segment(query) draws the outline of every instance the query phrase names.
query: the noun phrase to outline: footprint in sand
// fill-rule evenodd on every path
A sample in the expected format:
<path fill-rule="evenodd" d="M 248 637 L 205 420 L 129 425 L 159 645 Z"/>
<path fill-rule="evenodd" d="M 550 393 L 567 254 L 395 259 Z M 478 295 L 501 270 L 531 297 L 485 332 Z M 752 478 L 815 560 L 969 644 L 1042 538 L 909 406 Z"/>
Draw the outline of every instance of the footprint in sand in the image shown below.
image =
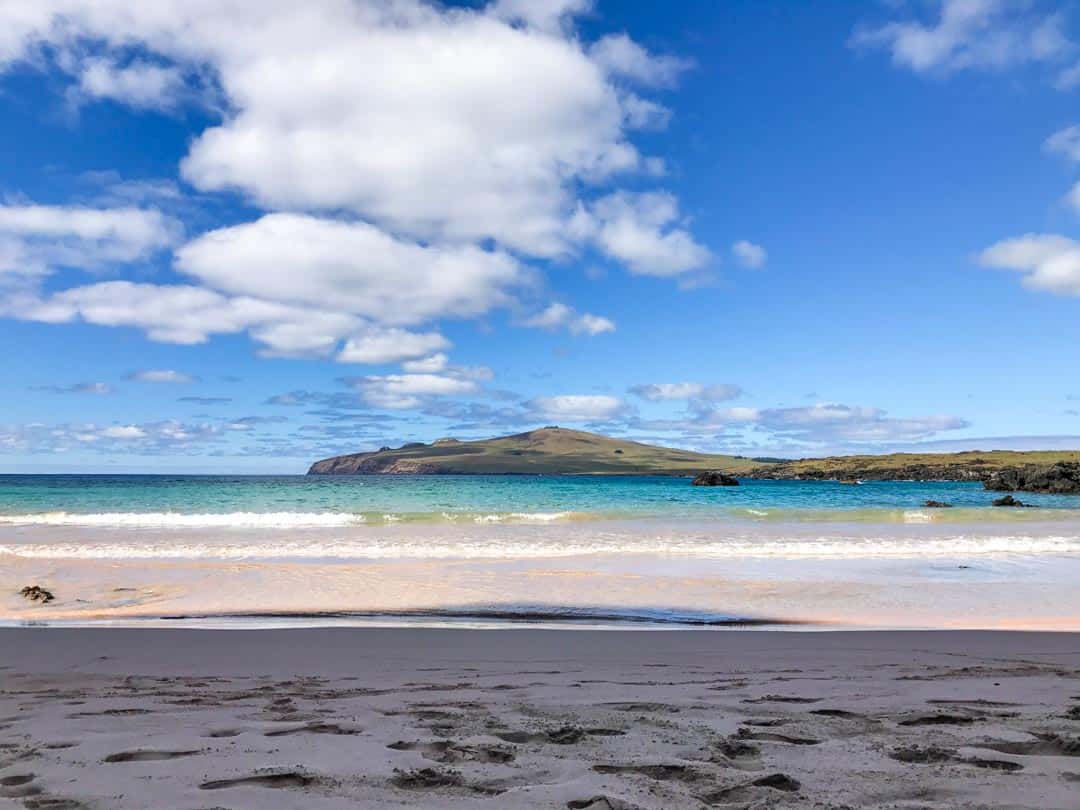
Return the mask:
<path fill-rule="evenodd" d="M 333 723 L 315 722 L 292 728 L 266 732 L 264 736 L 269 737 L 275 737 L 299 734 L 317 734 L 349 736 L 362 734 L 362 729 L 348 728 Z"/>
<path fill-rule="evenodd" d="M 711 804 L 748 799 L 752 799 L 753 795 L 758 792 L 756 789 L 763 788 L 790 793 L 801 791 L 801 785 L 799 781 L 783 773 L 774 773 L 741 784 L 711 792 L 700 798 L 707 804 Z"/>
<path fill-rule="evenodd" d="M 30 773 L 16 774 L 0 777 L 0 797 L 13 799 L 36 796 L 42 793 L 42 789 L 32 784 L 36 774 Z"/>
<path fill-rule="evenodd" d="M 143 750 L 113 753 L 105 757 L 103 762 L 108 764 L 117 763 L 146 762 L 170 760 L 200 754 L 200 750 L 165 751 Z"/>
<path fill-rule="evenodd" d="M 399 741 L 388 745 L 389 749 L 401 751 L 418 751 L 424 758 L 441 763 L 476 762 L 500 764 L 507 764 L 515 759 L 514 751 L 494 746 L 474 746 L 457 744 L 451 741 L 417 742 Z"/>
<path fill-rule="evenodd" d="M 403 790 L 418 791 L 434 790 L 448 788 L 462 788 L 474 793 L 490 796 L 499 795 L 504 790 L 466 784 L 461 774 L 455 771 L 441 771 L 431 768 L 424 768 L 419 770 L 403 771 L 396 771 L 394 777 L 389 781 L 393 786 Z"/>
<path fill-rule="evenodd" d="M 639 774 L 657 781 L 670 781 L 691 782 L 696 781 L 703 776 L 699 772 L 687 766 L 679 764 L 625 765 L 609 765 L 602 764 L 593 766 L 592 771 L 603 774 L 619 774 L 630 773 Z"/>
<path fill-rule="evenodd" d="M 1002 753 L 1025 756 L 1080 756 L 1080 739 L 1063 737 L 1059 735 L 1032 733 L 1037 739 L 1032 741 L 1010 742 L 999 742 L 977 743 L 978 747 L 993 750 Z"/>
<path fill-rule="evenodd" d="M 215 790 L 251 786 L 282 789 L 306 787 L 316 781 L 312 776 L 296 771 L 286 771 L 251 775 L 246 777 L 208 781 L 199 785 L 201 790 Z"/>
<path fill-rule="evenodd" d="M 939 764 L 946 763 L 963 764 L 986 769 L 1005 771 L 1018 771 L 1024 769 L 1021 764 L 1003 760 L 994 760 L 975 757 L 966 758 L 959 756 L 955 749 L 943 748 L 935 746 L 928 746 L 924 748 L 915 746 L 895 750 L 889 754 L 892 759 L 909 764 Z"/>
<path fill-rule="evenodd" d="M 506 732 L 497 732 L 493 735 L 507 742 L 519 744 L 539 742 L 563 745 L 569 745 L 579 743 L 588 736 L 621 736 L 626 733 L 618 729 L 596 728 L 581 728 L 570 726 L 565 726 L 553 731 L 541 732 L 510 731 Z"/>
<path fill-rule="evenodd" d="M 740 728 L 735 736 L 739 739 L 760 741 L 777 742 L 795 745 L 818 745 L 821 741 L 816 739 L 795 737 L 776 733 L 762 732 L 756 732 L 746 728 Z"/>
<path fill-rule="evenodd" d="M 637 806 L 621 800 L 601 795 L 597 795 L 586 799 L 576 800 L 569 801 L 566 806 L 569 810 L 637 810 Z"/>
<path fill-rule="evenodd" d="M 934 714 L 907 719 L 899 722 L 899 726 L 913 727 L 928 726 L 951 725 L 969 725 L 975 722 L 975 718 L 963 715 L 947 714 Z"/>

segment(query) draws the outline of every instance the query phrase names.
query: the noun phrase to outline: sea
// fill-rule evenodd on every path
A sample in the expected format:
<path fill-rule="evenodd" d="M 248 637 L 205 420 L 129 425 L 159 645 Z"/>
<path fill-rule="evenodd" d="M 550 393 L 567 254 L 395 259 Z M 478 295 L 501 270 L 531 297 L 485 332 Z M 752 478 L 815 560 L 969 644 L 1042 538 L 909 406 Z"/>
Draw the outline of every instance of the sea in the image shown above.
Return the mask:
<path fill-rule="evenodd" d="M 1031 508 L 992 507 L 993 494 L 977 483 L 927 482 L 742 481 L 738 487 L 694 487 L 687 478 L 660 476 L 385 476 L 5 475 L 0 484 L 0 624 L 170 624 L 211 627 L 364 624 L 581 627 L 780 627 L 789 628 L 939 627 L 1080 629 L 1080 497 L 1018 493 Z M 49 604 L 31 603 L 18 592 L 35 583 L 54 592 Z M 927 500 L 947 502 L 952 508 L 926 508 Z"/>

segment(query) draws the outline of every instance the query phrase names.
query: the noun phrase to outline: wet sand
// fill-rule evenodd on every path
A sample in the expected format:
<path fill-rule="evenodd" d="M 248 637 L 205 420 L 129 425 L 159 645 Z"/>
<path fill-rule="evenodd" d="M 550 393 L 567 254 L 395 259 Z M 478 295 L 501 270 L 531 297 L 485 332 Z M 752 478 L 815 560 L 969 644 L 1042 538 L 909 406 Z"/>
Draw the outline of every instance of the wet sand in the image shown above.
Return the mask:
<path fill-rule="evenodd" d="M 1076 808 L 1080 791 L 1080 638 L 1071 633 L 927 632 L 598 631 L 381 629 L 234 630 L 0 628 L 0 808 L 169 808 L 520 807 L 561 808 L 802 807 L 829 808 L 991 807 Z"/>

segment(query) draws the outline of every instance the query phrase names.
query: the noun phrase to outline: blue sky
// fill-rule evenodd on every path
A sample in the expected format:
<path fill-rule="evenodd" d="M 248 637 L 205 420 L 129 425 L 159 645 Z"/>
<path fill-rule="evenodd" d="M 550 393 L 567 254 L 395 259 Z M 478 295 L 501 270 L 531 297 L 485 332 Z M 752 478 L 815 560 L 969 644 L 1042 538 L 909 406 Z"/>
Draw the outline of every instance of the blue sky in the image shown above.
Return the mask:
<path fill-rule="evenodd" d="M 1080 9 L 1076 4 L 993 0 L 855 3 L 689 2 L 674 4 L 515 0 L 457 5 L 364 1 L 152 3 L 120 0 L 39 0 L 0 7 L 0 384 L 0 471 L 302 471 L 315 457 L 443 436 L 481 437 L 555 423 L 711 451 L 794 456 L 920 448 L 1080 447 L 1080 180 Z"/>

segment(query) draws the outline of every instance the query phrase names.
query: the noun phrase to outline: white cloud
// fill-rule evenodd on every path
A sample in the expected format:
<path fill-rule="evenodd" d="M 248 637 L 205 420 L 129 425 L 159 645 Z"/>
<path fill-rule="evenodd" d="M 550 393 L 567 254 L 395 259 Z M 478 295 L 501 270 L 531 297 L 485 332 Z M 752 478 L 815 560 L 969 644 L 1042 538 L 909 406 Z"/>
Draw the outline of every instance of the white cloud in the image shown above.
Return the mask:
<path fill-rule="evenodd" d="M 145 438 L 147 434 L 143 429 L 135 425 L 129 425 L 125 426 L 114 426 L 106 428 L 99 433 L 103 438 L 119 439 L 138 439 Z"/>
<path fill-rule="evenodd" d="M 410 409 L 418 407 L 428 398 L 442 396 L 458 396 L 476 393 L 479 389 L 475 381 L 467 379 L 436 374 L 422 374 L 376 375 L 347 380 L 367 403 L 375 407 L 391 409 Z"/>
<path fill-rule="evenodd" d="M 670 86 L 674 84 L 682 72 L 689 68 L 689 62 L 678 58 L 651 54 L 625 34 L 606 35 L 589 48 L 589 56 L 609 75 L 629 79 L 649 86 Z"/>
<path fill-rule="evenodd" d="M 744 267 L 754 269 L 758 269 L 762 267 L 766 264 L 768 256 L 766 250 L 761 246 L 745 240 L 738 240 L 732 246 L 732 251 L 738 263 Z"/>
<path fill-rule="evenodd" d="M 446 354 L 440 352 L 424 358 L 405 361 L 402 365 L 403 370 L 410 373 L 437 373 L 446 369 L 448 364 L 448 358 Z"/>
<path fill-rule="evenodd" d="M 156 383 L 187 384 L 193 383 L 197 380 L 190 375 L 170 369 L 149 369 L 132 372 L 127 379 L 134 381 Z"/>
<path fill-rule="evenodd" d="M 1072 125 L 1056 132 L 1049 136 L 1044 143 L 1044 148 L 1049 152 L 1061 154 L 1071 161 L 1080 163 L 1080 125 Z"/>
<path fill-rule="evenodd" d="M 124 67 L 109 59 L 92 59 L 85 62 L 80 69 L 78 90 L 87 97 L 108 99 L 124 103 L 137 108 L 169 109 L 177 104 L 184 88 L 184 79 L 177 67 L 165 67 L 143 61 L 135 61 Z"/>
<path fill-rule="evenodd" d="M 618 398 L 606 395 L 557 395 L 532 399 L 526 405 L 537 418 L 557 422 L 587 422 L 607 420 L 620 415 L 628 409 L 626 403 Z"/>
<path fill-rule="evenodd" d="M 252 223 L 211 231 L 177 250 L 177 268 L 216 290 L 285 303 L 338 309 L 392 324 L 410 324 L 445 316 L 475 316 L 509 302 L 511 288 L 528 282 L 528 272 L 508 254 L 467 245 L 423 246 L 401 241 L 366 223 L 346 223 L 293 214 L 269 214 Z"/>
<path fill-rule="evenodd" d="M 35 387 L 33 390 L 43 391 L 58 394 L 78 394 L 107 395 L 111 393 L 113 389 L 109 384 L 102 382 L 85 382 L 66 386 L 59 386 L 55 385 Z"/>
<path fill-rule="evenodd" d="M 1080 244 L 1063 236 L 1048 234 L 1028 234 L 1023 236 L 999 242 L 983 251 L 979 257 L 980 264 L 987 267 L 1012 270 L 1024 273 L 1023 284 L 1030 288 L 1059 294 L 1080 295 Z"/>
<path fill-rule="evenodd" d="M 698 399 L 708 401 L 720 401 L 738 398 L 742 393 L 742 389 L 738 385 L 728 384 L 706 385 L 701 383 L 687 382 L 673 383 L 643 384 L 632 387 L 629 391 L 642 398 L 653 402 Z"/>
<path fill-rule="evenodd" d="M 173 244 L 179 235 L 179 224 L 157 211 L 130 207 L 104 209 L 67 206 L 51 206 L 27 204 L 0 204 L 0 272 L 24 276 L 40 277 L 59 267 L 94 269 L 110 263 L 129 262 L 146 257 Z"/>
<path fill-rule="evenodd" d="M 693 239 L 689 232 L 682 228 L 673 226 L 679 219 L 678 205 L 674 196 L 664 192 L 616 192 L 596 200 L 587 208 L 580 208 L 571 225 L 572 231 L 584 238 L 591 239 L 603 252 L 627 265 L 631 272 L 642 275 L 671 276 L 702 268 L 710 259 L 709 251 Z"/>
<path fill-rule="evenodd" d="M 1000 69 L 1027 62 L 1041 62 L 1060 58 L 1070 51 L 1071 45 L 1062 31 L 1063 20 L 1060 14 L 1044 13 L 1032 4 L 1005 0 L 942 0 L 936 19 L 926 22 L 911 20 L 887 23 L 878 27 L 860 26 L 852 37 L 854 46 L 883 47 L 890 50 L 894 64 L 922 73 L 936 72 L 947 73 L 965 69 Z"/>
<path fill-rule="evenodd" d="M 223 430 L 220 426 L 205 424 L 190 424 L 167 420 L 166 421 L 104 426 L 92 423 L 0 425 L 0 452 L 52 453 L 60 454 L 75 450 L 91 450 L 102 453 L 141 454 L 158 454 L 166 452 L 184 452 L 221 439 Z"/>
<path fill-rule="evenodd" d="M 228 111 L 223 121 L 195 138 L 182 165 L 183 176 L 200 190 L 238 189 L 264 208 L 317 211 L 348 209 L 393 232 L 425 240 L 493 240 L 521 252 L 548 257 L 568 249 L 563 233 L 581 185 L 644 167 L 642 157 L 625 136 L 626 114 L 613 75 L 648 84 L 670 84 L 684 65 L 679 59 L 651 56 L 625 35 L 604 38 L 591 51 L 572 28 L 573 17 L 587 8 L 584 2 L 531 3 L 503 2 L 477 9 L 447 8 L 414 0 L 351 2 L 312 0 L 302 7 L 277 0 L 253 5 L 245 0 L 200 0 L 171 4 L 132 4 L 126 0 L 43 0 L 33 9 L 0 8 L 0 62 L 57 53 L 54 62 L 96 92 L 146 106 L 155 82 L 165 100 L 174 93 L 174 77 L 153 70 L 177 70 L 182 75 L 213 74 Z M 147 50 L 142 63 L 117 67 L 134 46 Z M 99 62 L 79 58 L 88 42 L 100 52 Z"/>
<path fill-rule="evenodd" d="M 375 330 L 349 339 L 337 357 L 338 362 L 379 364 L 424 358 L 439 350 L 450 347 L 450 342 L 439 333 L 416 333 L 397 328 Z"/>
<path fill-rule="evenodd" d="M 593 7 L 593 0 L 545 0 L 541 3 L 534 0 L 497 0 L 492 5 L 492 16 L 514 23 L 522 23 L 547 32 L 556 32 L 568 24 L 572 17 L 588 11 Z"/>
<path fill-rule="evenodd" d="M 841 441 L 874 442 L 921 439 L 935 435 L 940 432 L 968 427 L 969 423 L 959 417 L 944 415 L 909 418 L 890 418 L 885 410 L 872 407 L 853 406 L 831 403 L 821 403 L 807 407 L 765 409 L 758 412 L 754 421 L 765 429 L 798 441 Z"/>
<path fill-rule="evenodd" d="M 26 281 L 0 305 L 6 315 L 56 323 L 74 321 L 140 328 L 154 341 L 197 344 L 216 334 L 248 333 L 266 356 L 374 357 L 373 331 L 430 324 L 446 317 L 473 318 L 510 303 L 535 278 L 523 260 L 571 255 L 591 244 L 637 273 L 670 276 L 701 267 L 710 256 L 680 221 L 677 201 L 671 194 L 611 192 L 621 174 L 659 175 L 664 162 L 641 154 L 629 139 L 631 129 L 664 126 L 670 112 L 626 85 L 670 86 L 687 64 L 672 57 L 651 55 L 622 33 L 593 43 L 575 29 L 575 18 L 591 9 L 590 0 L 502 0 L 477 8 L 453 8 L 417 0 L 311 0 L 301 8 L 284 0 L 193 0 L 183 3 L 131 3 L 126 0 L 42 0 L 33 4 L 0 5 L 0 73 L 18 62 L 67 74 L 79 103 L 103 98 L 140 108 L 169 108 L 198 94 L 222 119 L 195 136 L 181 164 L 181 176 L 201 192 L 237 191 L 268 212 L 256 221 L 204 233 L 176 252 L 175 268 L 199 284 L 156 284 L 110 281 L 43 293 L 36 281 Z M 0 268 L 33 279 L 56 267 L 94 268 L 111 263 L 138 261 L 178 241 L 177 223 L 157 212 L 131 207 L 99 210 L 6 205 L 0 208 Z M 397 333 L 417 348 L 386 357 L 414 362 L 441 349 L 428 330 Z M 603 316 L 573 313 L 564 326 L 583 335 L 611 331 L 615 325 Z M 428 336 L 424 351 L 412 335 Z"/>
<path fill-rule="evenodd" d="M 550 305 L 542 311 L 524 322 L 525 326 L 553 329 L 565 328 L 573 334 L 584 334 L 593 336 L 608 332 L 614 332 L 616 327 L 613 321 L 605 317 L 587 313 L 580 313 L 565 304 L 556 302 Z"/>

